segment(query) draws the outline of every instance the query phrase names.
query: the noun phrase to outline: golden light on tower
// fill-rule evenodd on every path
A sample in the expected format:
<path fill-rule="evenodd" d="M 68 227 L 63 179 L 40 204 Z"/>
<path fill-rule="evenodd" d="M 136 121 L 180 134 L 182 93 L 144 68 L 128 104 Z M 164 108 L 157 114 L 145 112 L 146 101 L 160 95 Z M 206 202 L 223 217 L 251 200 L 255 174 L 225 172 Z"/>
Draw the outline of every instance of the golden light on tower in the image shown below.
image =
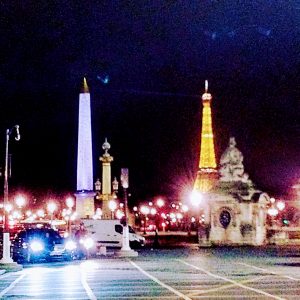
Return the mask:
<path fill-rule="evenodd" d="M 194 190 L 202 192 L 206 192 L 210 190 L 213 186 L 218 176 L 214 145 L 214 139 L 212 125 L 212 120 L 211 103 L 212 97 L 210 93 L 208 93 L 208 82 L 206 79 L 205 84 L 205 92 L 202 96 L 203 109 L 202 114 L 202 121 L 201 140 L 200 151 L 199 168 L 194 186 Z"/>
<path fill-rule="evenodd" d="M 205 84 L 205 92 L 202 96 L 203 107 L 202 122 L 201 143 L 200 158 L 199 167 L 200 169 L 205 168 L 209 168 L 216 169 L 216 163 L 214 145 L 214 138 L 212 128 L 212 116 L 210 104 L 212 99 L 211 93 L 208 93 L 208 82 L 206 79 Z"/>

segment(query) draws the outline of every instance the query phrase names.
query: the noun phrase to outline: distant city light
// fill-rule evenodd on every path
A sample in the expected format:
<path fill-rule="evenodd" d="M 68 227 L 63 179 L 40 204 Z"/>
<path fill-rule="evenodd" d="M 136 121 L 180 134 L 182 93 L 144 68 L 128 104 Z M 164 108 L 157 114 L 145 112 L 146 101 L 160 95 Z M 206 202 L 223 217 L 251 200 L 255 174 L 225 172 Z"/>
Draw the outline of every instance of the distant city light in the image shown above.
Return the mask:
<path fill-rule="evenodd" d="M 159 198 L 160 199 L 157 199 L 156 203 L 159 208 L 163 207 L 164 205 L 165 204 L 163 199 Z"/>
<path fill-rule="evenodd" d="M 24 206 L 26 201 L 24 197 L 19 195 L 16 199 L 15 201 L 18 207 L 20 207 Z"/>
<path fill-rule="evenodd" d="M 124 214 L 121 210 L 117 210 L 116 215 L 117 218 L 120 219 L 124 216 Z"/>
<path fill-rule="evenodd" d="M 111 211 L 115 211 L 117 207 L 117 205 L 116 201 L 112 200 L 110 200 L 108 204 L 109 208 Z"/>
<path fill-rule="evenodd" d="M 277 204 L 277 208 L 281 211 L 285 208 L 285 203 L 283 201 L 279 201 Z"/>
<path fill-rule="evenodd" d="M 13 208 L 13 206 L 12 205 L 8 203 L 5 207 L 5 210 L 9 213 Z"/>
<path fill-rule="evenodd" d="M 183 212 L 187 212 L 189 209 L 187 205 L 182 205 L 182 210 Z"/>
<path fill-rule="evenodd" d="M 170 218 L 173 219 L 177 216 L 173 213 L 170 213 Z"/>
<path fill-rule="evenodd" d="M 66 203 L 67 207 L 71 209 L 74 205 L 74 199 L 72 197 L 68 197 L 66 200 Z"/>
<path fill-rule="evenodd" d="M 141 213 L 145 215 L 149 214 L 150 210 L 147 206 L 142 206 L 140 210 L 141 210 Z"/>
<path fill-rule="evenodd" d="M 177 219 L 182 219 L 183 217 L 184 216 L 180 213 L 177 213 L 176 215 Z"/>
<path fill-rule="evenodd" d="M 157 211 L 156 210 L 155 208 L 151 208 L 150 213 L 153 215 L 155 215 Z"/>
<path fill-rule="evenodd" d="M 277 209 L 272 207 L 273 208 L 269 208 L 268 211 L 267 211 L 270 216 L 274 216 L 273 217 L 278 215 L 278 210 Z"/>
<path fill-rule="evenodd" d="M 56 209 L 57 207 L 56 203 L 52 202 L 49 202 L 47 206 L 47 209 L 52 215 L 53 213 Z"/>
<path fill-rule="evenodd" d="M 45 213 L 43 209 L 39 209 L 37 212 L 37 215 L 40 217 L 44 217 L 45 215 Z"/>

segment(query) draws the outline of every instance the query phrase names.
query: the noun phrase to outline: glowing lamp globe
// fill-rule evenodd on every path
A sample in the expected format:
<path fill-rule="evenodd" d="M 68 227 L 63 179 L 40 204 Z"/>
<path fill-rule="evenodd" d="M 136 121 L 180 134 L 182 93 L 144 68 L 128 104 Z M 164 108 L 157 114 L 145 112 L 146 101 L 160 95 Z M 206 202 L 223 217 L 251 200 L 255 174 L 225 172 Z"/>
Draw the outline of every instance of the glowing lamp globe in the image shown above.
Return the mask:
<path fill-rule="evenodd" d="M 285 203 L 281 201 L 280 200 L 277 204 L 277 207 L 280 211 L 284 210 L 285 206 Z"/>
<path fill-rule="evenodd" d="M 141 210 L 141 213 L 145 215 L 149 214 L 150 210 L 147 206 L 142 206 L 140 210 Z"/>
<path fill-rule="evenodd" d="M 18 196 L 16 199 L 16 203 L 18 207 L 21 207 L 25 205 L 25 201 L 26 202 L 24 197 L 22 196 Z"/>
<path fill-rule="evenodd" d="M 165 204 L 163 199 L 157 199 L 156 203 L 159 208 L 163 207 L 164 205 Z"/>
<path fill-rule="evenodd" d="M 109 201 L 109 205 L 108 203 L 109 208 L 111 211 L 115 211 L 117 207 L 117 203 L 114 201 L 113 200 Z"/>
<path fill-rule="evenodd" d="M 71 209 L 74 205 L 74 199 L 70 197 L 69 196 L 66 200 L 66 203 L 67 207 Z"/>
<path fill-rule="evenodd" d="M 57 206 L 54 202 L 50 202 L 49 204 L 48 202 L 47 209 L 50 213 L 52 213 L 56 210 Z"/>
<path fill-rule="evenodd" d="M 190 198 L 191 204 L 196 207 L 198 207 L 202 201 L 202 194 L 195 190 L 191 193 Z"/>

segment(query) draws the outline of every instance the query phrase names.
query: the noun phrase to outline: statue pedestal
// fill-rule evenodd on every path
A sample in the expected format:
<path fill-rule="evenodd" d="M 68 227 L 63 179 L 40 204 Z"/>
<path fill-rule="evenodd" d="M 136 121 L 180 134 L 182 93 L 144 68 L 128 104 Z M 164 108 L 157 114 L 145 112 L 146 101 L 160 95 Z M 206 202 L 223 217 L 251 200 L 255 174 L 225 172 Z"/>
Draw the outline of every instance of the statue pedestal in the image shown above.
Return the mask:
<path fill-rule="evenodd" d="M 115 253 L 117 257 L 136 257 L 138 256 L 138 252 L 131 249 L 127 250 L 124 250 L 120 249 L 122 250 L 118 251 Z"/>
<path fill-rule="evenodd" d="M 78 218 L 91 218 L 94 216 L 95 212 L 95 207 L 94 202 L 95 192 L 91 191 L 81 191 L 83 192 L 79 192 L 75 193 L 76 201 L 76 212 L 78 216 Z"/>

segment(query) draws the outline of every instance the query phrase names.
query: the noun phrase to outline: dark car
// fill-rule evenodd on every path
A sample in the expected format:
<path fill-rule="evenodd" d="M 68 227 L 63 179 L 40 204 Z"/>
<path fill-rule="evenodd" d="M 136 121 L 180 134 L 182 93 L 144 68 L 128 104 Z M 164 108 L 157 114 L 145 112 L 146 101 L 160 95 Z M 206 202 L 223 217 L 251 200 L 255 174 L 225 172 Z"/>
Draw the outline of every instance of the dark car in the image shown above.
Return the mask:
<path fill-rule="evenodd" d="M 31 228 L 20 231 L 15 237 L 13 241 L 12 248 L 12 256 L 15 261 L 20 262 L 31 262 L 44 260 L 48 261 L 56 259 L 60 259 L 69 260 L 73 259 L 73 252 L 76 247 L 74 242 L 68 241 L 59 235 L 58 231 L 50 228 Z"/>

